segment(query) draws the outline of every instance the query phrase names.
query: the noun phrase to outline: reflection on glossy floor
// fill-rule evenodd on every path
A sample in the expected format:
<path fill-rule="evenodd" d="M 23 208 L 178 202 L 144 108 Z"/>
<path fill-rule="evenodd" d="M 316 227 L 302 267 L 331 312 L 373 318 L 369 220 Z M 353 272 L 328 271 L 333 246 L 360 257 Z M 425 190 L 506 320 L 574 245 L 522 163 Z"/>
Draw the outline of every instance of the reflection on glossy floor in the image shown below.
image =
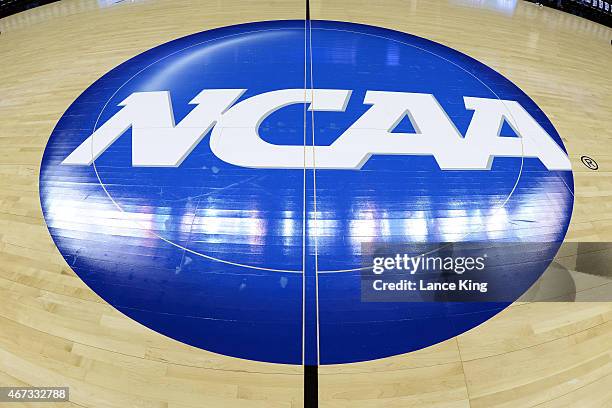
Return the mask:
<path fill-rule="evenodd" d="M 57 406 L 114 407 L 140 406 L 157 407 L 301 407 L 303 377 L 301 367 L 250 362 L 226 357 L 188 347 L 134 323 L 103 302 L 75 276 L 59 254 L 47 232 L 38 200 L 38 169 L 46 141 L 59 117 L 80 92 L 112 67 L 145 50 L 175 38 L 214 27 L 259 20 L 304 18 L 303 1 L 235 1 L 145 1 L 100 8 L 110 2 L 64 1 L 0 20 L 0 54 L 6 62 L 0 72 L 0 373 L 0 385 L 70 385 L 72 402 Z M 573 165 L 576 189 L 574 214 L 567 239 L 571 241 L 604 241 L 612 239 L 612 174 L 612 137 L 608 129 L 612 103 L 610 40 L 612 30 L 573 16 L 522 2 L 312 0 L 312 18 L 373 24 L 425 37 L 468 54 L 499 71 L 526 92 L 546 112 L 563 138 Z M 487 323 L 456 338 L 414 353 L 370 362 L 320 368 L 321 407 L 511 407 L 612 406 L 612 303 L 592 303 L 523 303 L 514 305 Z M 599 162 L 599 172 L 590 171 L 579 160 L 585 154 Z M 562 261 L 570 269 L 575 269 L 576 257 L 569 256 Z"/>

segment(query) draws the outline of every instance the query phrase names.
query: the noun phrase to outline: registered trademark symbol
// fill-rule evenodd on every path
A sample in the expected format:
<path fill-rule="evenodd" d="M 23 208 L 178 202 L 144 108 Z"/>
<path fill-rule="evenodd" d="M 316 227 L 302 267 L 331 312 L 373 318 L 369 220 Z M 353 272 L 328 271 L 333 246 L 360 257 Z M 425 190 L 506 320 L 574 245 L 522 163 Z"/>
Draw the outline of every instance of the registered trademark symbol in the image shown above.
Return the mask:
<path fill-rule="evenodd" d="M 581 160 L 584 165 L 588 168 L 592 170 L 598 170 L 598 165 L 596 161 L 590 157 L 586 156 L 581 156 Z"/>

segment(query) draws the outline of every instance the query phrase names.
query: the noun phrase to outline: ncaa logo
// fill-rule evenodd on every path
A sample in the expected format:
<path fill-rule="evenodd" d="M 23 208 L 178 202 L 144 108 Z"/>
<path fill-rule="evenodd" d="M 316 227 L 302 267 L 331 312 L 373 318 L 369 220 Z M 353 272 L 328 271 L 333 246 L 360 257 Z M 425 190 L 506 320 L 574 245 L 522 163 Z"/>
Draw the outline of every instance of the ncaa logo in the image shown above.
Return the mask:
<path fill-rule="evenodd" d="M 40 178 L 41 203 L 50 234 L 69 265 L 93 290 L 124 314 L 167 336 L 210 351 L 253 360 L 293 364 L 339 364 L 381 358 L 420 349 L 462 333 L 491 318 L 527 289 L 548 265 L 566 234 L 573 206 L 573 178 L 567 153 L 556 130 L 536 104 L 515 85 L 482 63 L 442 45 L 404 33 L 352 23 L 313 21 L 310 34 L 302 21 L 273 21 L 225 27 L 192 35 L 158 46 L 125 62 L 96 81 L 68 108 L 54 129 L 44 154 Z M 513 281 L 513 298 L 483 302 L 364 302 L 361 297 L 362 254 L 368 245 L 439 242 L 545 243 L 548 250 L 537 253 L 506 253 L 504 262 L 530 271 L 529 279 Z"/>

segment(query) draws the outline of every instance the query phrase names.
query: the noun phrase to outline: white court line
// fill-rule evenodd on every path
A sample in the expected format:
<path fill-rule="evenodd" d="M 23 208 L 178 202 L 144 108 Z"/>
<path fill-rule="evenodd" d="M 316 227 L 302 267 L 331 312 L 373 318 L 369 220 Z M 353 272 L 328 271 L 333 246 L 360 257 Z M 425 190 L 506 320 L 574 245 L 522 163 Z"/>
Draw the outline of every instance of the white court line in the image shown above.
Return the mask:
<path fill-rule="evenodd" d="M 319 313 L 319 300 L 318 295 L 319 289 L 318 282 L 318 217 L 317 210 L 316 179 L 315 138 L 315 130 L 314 109 L 311 109 L 312 148 L 313 172 L 313 193 L 314 215 L 314 224 L 315 268 L 315 291 L 316 327 L 317 355 L 317 365 L 320 365 L 320 356 Z M 313 58 L 312 35 L 312 21 L 309 19 L 309 28 L 308 32 L 310 43 L 309 42 L 310 58 L 310 74 L 311 96 L 311 106 L 315 105 L 314 100 Z"/>
<path fill-rule="evenodd" d="M 259 270 L 275 272 L 304 273 L 304 263 L 302 270 L 289 270 L 263 267 L 233 262 L 211 256 L 185 247 L 168 239 L 167 239 L 153 231 L 149 232 L 167 243 L 183 250 L 197 256 L 235 266 Z M 136 73 L 115 91 L 107 101 L 101 110 L 94 126 L 94 130 L 96 129 L 101 116 L 110 101 L 125 85 L 144 71 L 158 62 L 187 49 L 209 42 L 220 40 L 225 38 L 239 36 L 245 34 L 269 31 L 279 31 L 284 29 L 271 29 L 257 30 L 225 36 L 191 45 L 182 49 L 169 54 L 150 64 Z M 401 41 L 383 36 L 356 31 L 341 29 L 334 29 L 318 28 L 318 30 L 347 32 L 385 39 L 399 43 L 429 53 L 454 65 L 474 78 L 499 99 L 502 99 L 491 88 L 477 77 L 456 63 L 429 50 Z M 498 211 L 504 208 L 517 188 L 522 175 L 524 164 L 524 148 L 522 138 L 520 138 L 522 151 L 520 169 L 514 185 L 507 197 L 499 205 L 494 211 Z M 100 185 L 111 202 L 124 214 L 125 211 L 113 198 L 108 191 L 99 174 L 94 159 L 93 164 L 94 171 Z M 318 271 L 322 273 L 352 272 L 369 269 L 369 267 L 360 267 L 340 270 Z M 475 232 L 472 225 L 472 231 L 466 233 L 463 237 L 464 238 Z M 93 156 L 93 142 L 92 144 L 92 158 Z M 305 234 L 305 225 L 302 226 Z M 508 113 L 512 116 L 511 112 L 508 109 Z M 303 224 L 307 221 L 304 217 Z M 306 169 L 304 167 L 304 179 Z M 137 224 L 136 220 L 130 220 Z M 303 254 L 303 261 L 305 258 L 305 254 Z M 305 84 L 306 82 L 306 72 L 305 74 Z M 309 30 L 312 31 L 312 25 Z"/>
<path fill-rule="evenodd" d="M 303 125 L 303 201 L 302 234 L 302 366 L 306 365 L 305 353 L 306 347 L 306 169 L 307 147 L 306 148 L 307 139 L 306 135 L 307 131 L 306 123 L 307 117 L 306 99 L 307 95 L 307 39 L 306 35 L 307 27 L 307 21 L 305 18 L 304 35 L 304 84 Z"/>

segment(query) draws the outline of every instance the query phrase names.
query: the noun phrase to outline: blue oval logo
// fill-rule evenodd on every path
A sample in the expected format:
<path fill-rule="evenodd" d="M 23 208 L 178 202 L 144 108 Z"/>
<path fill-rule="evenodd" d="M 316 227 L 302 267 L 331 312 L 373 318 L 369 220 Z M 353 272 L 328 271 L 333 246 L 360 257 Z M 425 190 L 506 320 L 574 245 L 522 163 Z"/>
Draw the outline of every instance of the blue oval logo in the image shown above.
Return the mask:
<path fill-rule="evenodd" d="M 44 154 L 40 178 L 41 203 L 49 231 L 66 261 L 87 285 L 122 313 L 160 333 L 201 348 L 234 357 L 288 364 L 334 364 L 369 360 L 417 350 L 457 335 L 489 319 L 526 291 L 548 265 L 568 229 L 573 203 L 571 166 L 559 135 L 539 107 L 515 85 L 487 66 L 446 46 L 415 36 L 371 26 L 337 22 L 272 21 L 226 27 L 192 35 L 158 46 L 125 62 L 95 82 L 67 109 L 52 133 Z M 491 284 L 499 283 L 503 296 L 464 302 L 454 297 L 414 302 L 396 298 L 368 298 L 363 290 L 382 273 L 367 266 L 379 254 L 399 246 L 475 243 L 489 244 L 489 254 L 497 253 L 496 274 L 488 278 Z M 528 249 L 490 248 L 491 244 L 535 244 Z"/>

